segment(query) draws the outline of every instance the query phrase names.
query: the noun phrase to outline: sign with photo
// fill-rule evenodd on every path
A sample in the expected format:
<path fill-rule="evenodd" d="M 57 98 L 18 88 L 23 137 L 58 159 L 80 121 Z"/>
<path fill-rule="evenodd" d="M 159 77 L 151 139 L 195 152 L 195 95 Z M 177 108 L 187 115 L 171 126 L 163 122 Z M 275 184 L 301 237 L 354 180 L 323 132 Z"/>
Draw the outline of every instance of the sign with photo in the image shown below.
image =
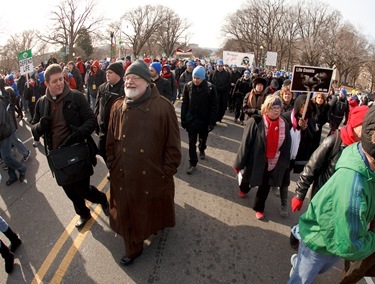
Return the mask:
<path fill-rule="evenodd" d="M 293 68 L 293 74 L 291 86 L 291 91 L 296 92 L 313 92 L 328 93 L 330 89 L 330 86 L 332 78 L 333 70 L 332 68 L 328 68 L 309 66 L 301 66 L 295 65 Z"/>
<path fill-rule="evenodd" d="M 253 62 L 254 58 L 254 54 L 250 53 L 244 53 L 228 51 L 223 51 L 223 58 L 224 64 L 226 64 L 230 66 L 233 64 L 236 64 L 238 68 L 239 67 L 242 67 L 251 66 Z"/>

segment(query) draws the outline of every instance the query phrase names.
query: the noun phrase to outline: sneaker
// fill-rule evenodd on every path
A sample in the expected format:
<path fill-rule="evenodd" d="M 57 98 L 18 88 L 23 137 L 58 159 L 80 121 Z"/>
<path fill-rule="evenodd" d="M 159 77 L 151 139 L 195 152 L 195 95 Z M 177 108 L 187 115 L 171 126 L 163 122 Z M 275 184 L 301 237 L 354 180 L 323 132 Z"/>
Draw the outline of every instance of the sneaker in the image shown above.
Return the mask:
<path fill-rule="evenodd" d="M 31 153 L 32 152 L 28 151 L 28 154 L 22 158 L 21 162 L 25 162 L 28 161 L 31 155 Z"/>
<path fill-rule="evenodd" d="M 283 217 L 287 217 L 289 215 L 287 211 L 287 206 L 281 206 L 280 208 L 280 212 L 279 210 L 281 216 Z"/>
<path fill-rule="evenodd" d="M 271 189 L 274 194 L 276 197 L 280 197 L 280 189 L 281 188 L 272 186 Z"/>
<path fill-rule="evenodd" d="M 264 213 L 262 212 L 256 212 L 256 218 L 259 220 L 263 220 L 265 217 Z"/>
<path fill-rule="evenodd" d="M 248 197 L 246 196 L 248 195 L 240 190 L 238 192 L 238 196 L 242 198 Z"/>
<path fill-rule="evenodd" d="M 203 151 L 201 151 L 199 156 L 201 160 L 204 160 L 205 158 L 205 152 Z"/>
<path fill-rule="evenodd" d="M 185 172 L 190 175 L 191 175 L 195 172 L 196 168 L 196 166 L 190 166 L 188 170 Z"/>
<path fill-rule="evenodd" d="M 33 142 L 33 147 L 38 147 L 38 146 L 40 142 L 35 140 Z"/>
<path fill-rule="evenodd" d="M 289 276 L 291 278 L 294 272 L 294 269 L 296 265 L 297 261 L 297 256 L 298 256 L 297 254 L 293 254 L 290 259 L 290 264 L 291 262 L 292 267 L 290 271 Z"/>

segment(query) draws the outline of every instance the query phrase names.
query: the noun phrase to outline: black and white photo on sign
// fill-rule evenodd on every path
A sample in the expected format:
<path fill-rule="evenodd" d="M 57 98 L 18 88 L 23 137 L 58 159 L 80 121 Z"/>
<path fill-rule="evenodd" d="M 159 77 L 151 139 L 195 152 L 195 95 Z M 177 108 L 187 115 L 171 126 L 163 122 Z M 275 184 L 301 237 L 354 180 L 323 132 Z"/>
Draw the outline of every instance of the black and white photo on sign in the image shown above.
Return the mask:
<path fill-rule="evenodd" d="M 254 58 L 254 54 L 250 53 L 244 53 L 228 51 L 223 51 L 223 59 L 224 63 L 229 65 L 230 66 L 233 64 L 237 65 L 238 67 L 242 67 L 251 66 L 253 63 Z"/>
<path fill-rule="evenodd" d="M 313 92 L 328 93 L 330 89 L 330 85 L 332 80 L 333 68 L 327 68 L 311 66 L 301 66 L 295 65 L 293 68 L 293 73 L 291 87 L 291 91 L 296 92 Z"/>

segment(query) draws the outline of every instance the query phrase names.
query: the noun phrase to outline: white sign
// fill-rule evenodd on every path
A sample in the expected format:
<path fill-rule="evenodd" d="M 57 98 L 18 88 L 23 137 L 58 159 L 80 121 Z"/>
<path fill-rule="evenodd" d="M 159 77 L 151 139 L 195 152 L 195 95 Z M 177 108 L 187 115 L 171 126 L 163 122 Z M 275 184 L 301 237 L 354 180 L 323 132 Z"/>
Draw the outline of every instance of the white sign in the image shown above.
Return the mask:
<path fill-rule="evenodd" d="M 251 66 L 253 62 L 254 58 L 254 54 L 250 53 L 244 53 L 228 51 L 223 51 L 223 58 L 224 64 L 228 64 L 229 66 L 236 63 L 237 67 L 242 67 Z"/>
<path fill-rule="evenodd" d="M 267 51 L 266 59 L 265 64 L 267 66 L 277 66 L 277 52 L 275 52 Z"/>
<path fill-rule="evenodd" d="M 32 57 L 31 49 L 20 52 L 19 54 L 18 54 L 20 70 L 21 75 L 27 74 L 33 71 L 34 69 Z"/>

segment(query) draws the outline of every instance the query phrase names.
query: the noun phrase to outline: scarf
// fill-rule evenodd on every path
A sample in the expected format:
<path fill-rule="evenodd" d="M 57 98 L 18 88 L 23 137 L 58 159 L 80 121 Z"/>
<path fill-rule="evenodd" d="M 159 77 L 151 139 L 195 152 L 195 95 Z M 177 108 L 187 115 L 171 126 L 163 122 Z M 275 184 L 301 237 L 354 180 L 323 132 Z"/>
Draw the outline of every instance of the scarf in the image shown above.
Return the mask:
<path fill-rule="evenodd" d="M 278 149 L 279 135 L 279 116 L 277 119 L 273 120 L 270 119 L 267 114 L 263 116 L 265 117 L 268 124 L 268 129 L 266 137 L 266 154 L 267 160 L 270 159 L 274 158 L 276 154 Z"/>
<path fill-rule="evenodd" d="M 162 73 L 161 75 L 163 78 L 167 78 L 171 77 L 172 73 L 171 72 L 169 73 L 164 73 L 166 74 Z"/>
<path fill-rule="evenodd" d="M 353 128 L 348 125 L 343 127 L 340 130 L 340 137 L 345 145 L 347 146 L 359 141 L 355 134 L 353 130 Z"/>

